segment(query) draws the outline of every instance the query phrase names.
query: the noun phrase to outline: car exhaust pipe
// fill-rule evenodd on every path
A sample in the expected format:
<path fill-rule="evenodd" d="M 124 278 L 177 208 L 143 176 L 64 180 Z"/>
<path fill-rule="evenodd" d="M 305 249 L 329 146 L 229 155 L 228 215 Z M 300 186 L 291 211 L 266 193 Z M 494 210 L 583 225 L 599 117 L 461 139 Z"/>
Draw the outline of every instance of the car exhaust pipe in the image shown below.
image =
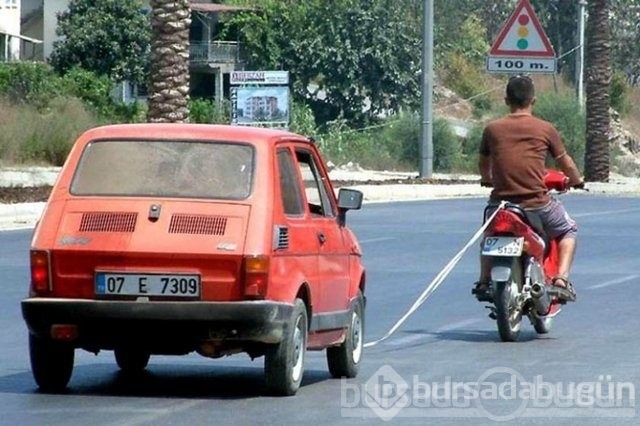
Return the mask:
<path fill-rule="evenodd" d="M 544 284 L 535 283 L 532 286 L 530 291 L 535 310 L 538 315 L 548 315 L 551 305 L 551 297 L 550 292 L 546 289 Z"/>

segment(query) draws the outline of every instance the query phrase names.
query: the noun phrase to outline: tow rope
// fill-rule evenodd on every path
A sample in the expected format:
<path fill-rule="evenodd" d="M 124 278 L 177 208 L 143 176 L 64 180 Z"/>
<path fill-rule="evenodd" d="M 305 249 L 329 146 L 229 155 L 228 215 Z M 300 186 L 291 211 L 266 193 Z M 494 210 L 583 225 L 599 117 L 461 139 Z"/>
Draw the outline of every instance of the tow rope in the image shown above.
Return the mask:
<path fill-rule="evenodd" d="M 499 211 L 505 206 L 506 202 L 502 200 L 497 208 L 465 245 L 451 260 L 437 275 L 425 289 L 406 313 L 391 327 L 387 333 L 380 338 L 374 341 L 365 343 L 363 347 L 372 347 L 380 343 L 388 338 L 396 332 L 400 327 L 437 289 L 469 248 L 472 245 L 478 240 Z"/>

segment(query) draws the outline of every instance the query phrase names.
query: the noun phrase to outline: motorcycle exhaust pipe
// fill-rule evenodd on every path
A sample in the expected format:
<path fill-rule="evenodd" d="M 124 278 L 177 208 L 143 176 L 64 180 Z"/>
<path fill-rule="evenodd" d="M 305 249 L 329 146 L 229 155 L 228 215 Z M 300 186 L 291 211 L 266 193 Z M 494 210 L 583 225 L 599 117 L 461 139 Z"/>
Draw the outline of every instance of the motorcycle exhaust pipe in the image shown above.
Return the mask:
<path fill-rule="evenodd" d="M 549 312 L 551 305 L 551 297 L 549 293 L 546 289 L 544 284 L 535 283 L 532 286 L 530 291 L 535 309 L 538 315 L 545 315 Z"/>

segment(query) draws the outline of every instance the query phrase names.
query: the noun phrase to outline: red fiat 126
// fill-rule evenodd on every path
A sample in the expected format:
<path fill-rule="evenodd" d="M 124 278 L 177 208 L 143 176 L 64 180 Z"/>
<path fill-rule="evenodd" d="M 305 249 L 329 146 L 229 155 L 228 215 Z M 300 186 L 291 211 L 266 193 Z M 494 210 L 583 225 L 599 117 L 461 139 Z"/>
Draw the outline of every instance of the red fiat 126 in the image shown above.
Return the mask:
<path fill-rule="evenodd" d="M 101 127 L 87 131 L 77 139 L 53 189 L 32 239 L 30 296 L 22 302 L 22 312 L 28 326 L 32 373 L 39 387 L 47 392 L 65 388 L 72 374 L 75 348 L 91 351 L 113 350 L 117 364 L 124 371 L 144 370 L 152 354 L 198 354 L 214 358 L 243 351 L 253 358 L 265 355 L 265 380 L 268 391 L 289 396 L 298 390 L 303 376 L 306 349 L 326 349 L 329 371 L 333 377 L 355 377 L 362 359 L 365 303 L 365 275 L 358 241 L 345 224 L 345 211 L 362 207 L 362 192 L 341 188 L 337 198 L 318 150 L 310 139 L 289 132 L 248 127 L 184 124 L 132 124 Z"/>

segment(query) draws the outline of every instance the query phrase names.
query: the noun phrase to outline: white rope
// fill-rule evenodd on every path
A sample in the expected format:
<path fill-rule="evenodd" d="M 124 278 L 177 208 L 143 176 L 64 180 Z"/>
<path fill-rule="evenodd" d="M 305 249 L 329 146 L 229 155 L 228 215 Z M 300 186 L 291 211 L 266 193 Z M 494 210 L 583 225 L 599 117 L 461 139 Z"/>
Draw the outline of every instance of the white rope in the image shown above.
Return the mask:
<path fill-rule="evenodd" d="M 374 346 L 385 340 L 397 331 L 397 330 L 433 293 L 440 285 L 463 256 L 470 246 L 474 244 L 482 235 L 485 230 L 498 212 L 503 208 L 506 202 L 502 201 L 497 208 L 466 244 L 442 270 L 438 274 L 425 289 L 411 307 L 391 328 L 384 336 L 374 341 L 363 344 L 365 348 Z"/>

